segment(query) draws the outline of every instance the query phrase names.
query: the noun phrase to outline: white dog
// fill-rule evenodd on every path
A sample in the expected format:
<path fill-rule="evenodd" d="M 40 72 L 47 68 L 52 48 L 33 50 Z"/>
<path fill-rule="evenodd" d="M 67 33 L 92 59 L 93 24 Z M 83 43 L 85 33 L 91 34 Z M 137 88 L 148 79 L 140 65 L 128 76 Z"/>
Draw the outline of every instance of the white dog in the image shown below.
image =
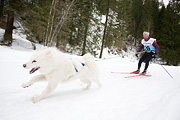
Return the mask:
<path fill-rule="evenodd" d="M 43 81 L 47 80 L 48 82 L 47 88 L 37 97 L 32 98 L 32 102 L 37 102 L 43 99 L 54 90 L 57 86 L 59 82 L 63 82 L 79 79 L 88 86 L 84 89 L 89 89 L 91 85 L 92 82 L 94 82 L 100 87 L 101 87 L 101 83 L 99 81 L 99 74 L 98 69 L 93 57 L 90 55 L 85 55 L 80 59 L 77 58 L 71 59 L 66 55 L 62 53 L 58 50 L 55 48 L 44 48 L 34 53 L 31 58 L 30 61 L 23 65 L 24 68 L 31 69 L 29 74 L 31 74 L 38 70 L 41 74 L 34 77 L 28 82 L 22 85 L 23 88 L 29 87 L 29 86 L 38 81 Z"/>

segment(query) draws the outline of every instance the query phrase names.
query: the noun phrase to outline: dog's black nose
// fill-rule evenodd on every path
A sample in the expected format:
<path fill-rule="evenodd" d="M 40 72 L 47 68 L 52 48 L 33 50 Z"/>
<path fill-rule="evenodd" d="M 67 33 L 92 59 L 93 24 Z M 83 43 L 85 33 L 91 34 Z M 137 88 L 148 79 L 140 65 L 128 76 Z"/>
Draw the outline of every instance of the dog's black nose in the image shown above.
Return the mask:
<path fill-rule="evenodd" d="M 23 64 L 24 69 L 26 66 L 26 64 Z"/>

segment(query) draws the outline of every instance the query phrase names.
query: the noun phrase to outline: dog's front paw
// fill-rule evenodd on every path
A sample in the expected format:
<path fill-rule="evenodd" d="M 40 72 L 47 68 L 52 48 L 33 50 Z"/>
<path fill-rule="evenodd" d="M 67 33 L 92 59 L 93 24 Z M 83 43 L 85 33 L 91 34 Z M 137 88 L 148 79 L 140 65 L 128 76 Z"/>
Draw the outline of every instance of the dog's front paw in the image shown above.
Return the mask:
<path fill-rule="evenodd" d="M 90 86 L 88 86 L 83 89 L 85 90 L 89 90 L 90 88 Z"/>
<path fill-rule="evenodd" d="M 31 99 L 33 103 L 36 103 L 40 101 L 41 99 L 38 97 L 34 97 Z"/>
<path fill-rule="evenodd" d="M 24 88 L 29 87 L 31 85 L 23 83 L 21 86 Z"/>

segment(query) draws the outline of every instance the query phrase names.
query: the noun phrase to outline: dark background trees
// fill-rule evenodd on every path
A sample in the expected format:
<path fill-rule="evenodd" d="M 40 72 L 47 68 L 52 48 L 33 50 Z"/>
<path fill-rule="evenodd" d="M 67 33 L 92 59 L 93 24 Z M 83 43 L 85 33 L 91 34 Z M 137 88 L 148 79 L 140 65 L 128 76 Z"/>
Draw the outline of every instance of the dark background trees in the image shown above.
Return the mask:
<path fill-rule="evenodd" d="M 123 48 L 125 51 L 127 46 L 132 47 L 138 47 L 141 40 L 143 31 L 150 31 L 150 36 L 156 38 L 160 48 L 159 57 L 169 65 L 179 65 L 180 61 L 180 2 L 177 0 L 171 0 L 169 4 L 165 6 L 158 0 L 88 0 L 0 0 L 0 27 L 6 30 L 3 39 L 1 40 L 1 44 L 10 46 L 13 41 L 12 30 L 17 28 L 13 26 L 14 20 L 20 22 L 24 27 L 24 33 L 27 35 L 27 39 L 33 43 L 39 43 L 48 46 L 55 46 L 60 49 L 67 52 L 72 52 L 81 55 L 89 52 L 95 55 L 99 54 L 96 52 L 100 50 L 100 58 L 102 58 L 104 48 L 108 48 L 110 52 L 120 53 Z"/>

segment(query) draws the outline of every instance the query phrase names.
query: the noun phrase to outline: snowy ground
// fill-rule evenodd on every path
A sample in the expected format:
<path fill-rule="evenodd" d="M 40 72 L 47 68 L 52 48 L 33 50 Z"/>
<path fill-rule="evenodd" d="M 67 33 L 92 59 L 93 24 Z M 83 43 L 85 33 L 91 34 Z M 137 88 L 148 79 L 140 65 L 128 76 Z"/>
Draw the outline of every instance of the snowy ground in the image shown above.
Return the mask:
<path fill-rule="evenodd" d="M 136 69 L 137 65 L 137 60 L 126 57 L 124 58 L 118 57 L 111 59 L 97 61 L 100 71 L 100 80 L 103 86 L 99 90 L 95 84 L 87 91 L 83 90 L 84 85 L 77 80 L 73 82 L 59 85 L 56 90 L 45 99 L 35 104 L 31 103 L 31 98 L 35 95 L 40 94 L 47 84 L 48 83 L 37 83 L 27 89 L 21 88 L 21 84 L 31 79 L 34 74 L 30 75 L 28 71 L 21 66 L 29 59 L 33 52 L 34 51 L 23 51 L 11 49 L 7 47 L 0 47 L 0 118 L 2 120 L 180 120 L 180 113 L 179 115 L 180 107 L 180 67 L 168 66 L 164 66 L 171 74 L 174 78 L 173 80 L 164 70 L 160 65 L 151 63 L 148 72 L 153 76 L 149 77 L 140 77 L 128 79 L 123 77 L 128 75 L 114 74 L 109 73 L 112 71 L 117 71 L 128 72 Z"/>

